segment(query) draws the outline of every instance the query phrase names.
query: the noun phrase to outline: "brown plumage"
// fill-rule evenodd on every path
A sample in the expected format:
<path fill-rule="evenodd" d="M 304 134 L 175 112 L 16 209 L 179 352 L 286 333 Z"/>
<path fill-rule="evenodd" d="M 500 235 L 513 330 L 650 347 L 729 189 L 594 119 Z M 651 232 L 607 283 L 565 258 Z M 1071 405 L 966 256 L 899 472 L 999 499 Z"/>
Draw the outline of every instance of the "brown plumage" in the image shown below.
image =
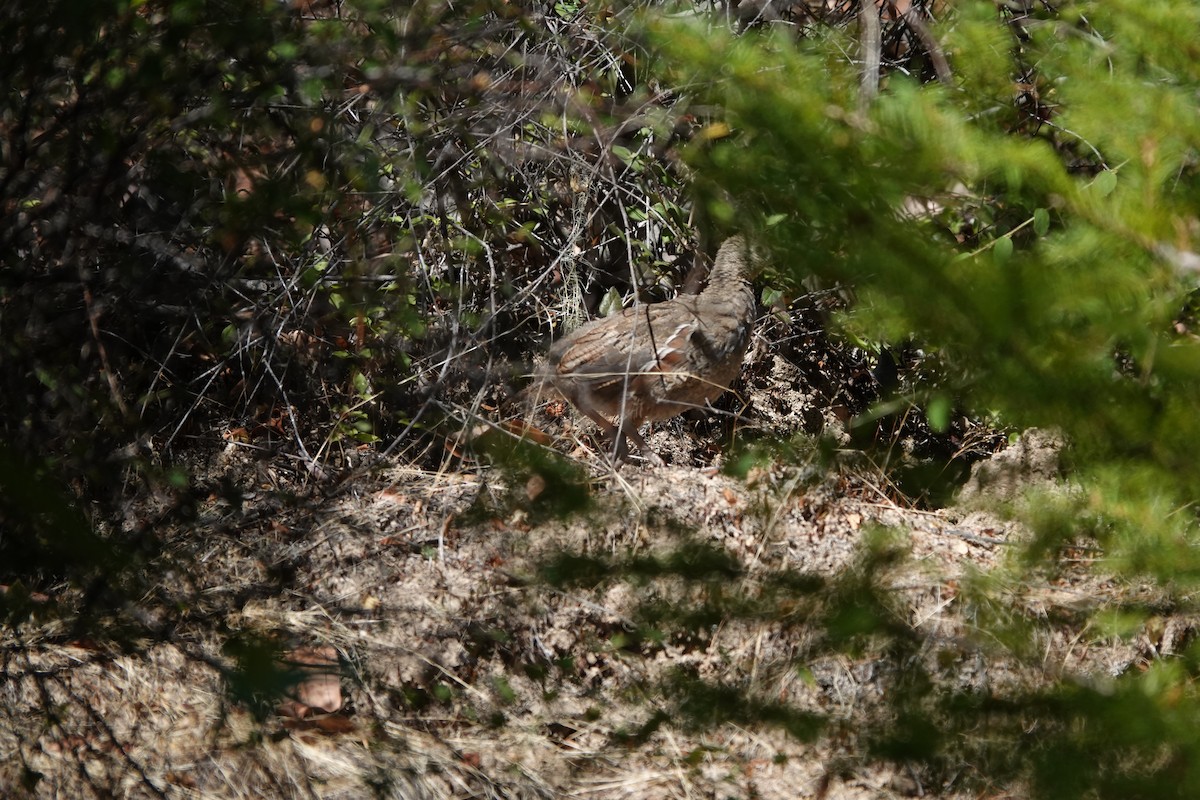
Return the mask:
<path fill-rule="evenodd" d="M 585 324 L 554 345 L 549 353 L 548 378 L 550 383 L 615 441 L 617 460 L 625 458 L 631 440 L 651 463 L 663 464 L 637 431 L 644 422 L 667 419 L 719 397 L 739 374 L 755 315 L 755 296 L 748 279 L 751 255 L 742 236 L 727 239 L 717 254 L 706 288 L 699 295 L 681 295 L 667 302 L 631 307 L 620 313 Z"/>

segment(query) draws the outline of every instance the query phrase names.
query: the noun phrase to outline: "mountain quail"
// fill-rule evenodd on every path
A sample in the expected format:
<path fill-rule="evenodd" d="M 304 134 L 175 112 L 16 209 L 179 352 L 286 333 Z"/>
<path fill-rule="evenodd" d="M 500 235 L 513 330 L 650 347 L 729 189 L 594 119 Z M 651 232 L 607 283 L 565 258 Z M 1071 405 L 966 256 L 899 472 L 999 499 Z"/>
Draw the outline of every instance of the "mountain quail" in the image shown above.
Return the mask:
<path fill-rule="evenodd" d="M 619 461 L 626 457 L 630 440 L 652 464 L 662 465 L 662 459 L 650 449 L 637 430 L 645 422 L 667 419 L 719 397 L 738 376 L 750 338 L 755 312 L 755 296 L 748 279 L 752 258 L 744 238 L 736 235 L 723 243 L 717 255 L 705 289 L 699 295 L 681 295 L 670 301 L 628 308 L 617 314 L 587 323 L 556 343 L 549 352 L 547 377 L 551 385 L 603 430 L 615 445 L 615 458 Z"/>

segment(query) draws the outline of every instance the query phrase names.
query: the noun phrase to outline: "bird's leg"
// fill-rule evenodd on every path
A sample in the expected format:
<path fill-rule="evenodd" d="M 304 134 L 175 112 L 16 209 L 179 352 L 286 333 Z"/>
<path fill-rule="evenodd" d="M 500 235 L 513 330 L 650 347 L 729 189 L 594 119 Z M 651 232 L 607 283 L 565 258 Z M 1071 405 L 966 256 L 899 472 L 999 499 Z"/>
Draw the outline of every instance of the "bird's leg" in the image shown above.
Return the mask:
<path fill-rule="evenodd" d="M 637 423 L 631 420 L 625 420 L 618 432 L 626 437 L 636 445 L 646 461 L 655 466 L 665 466 L 665 463 L 658 454 L 654 452 L 640 435 L 637 430 Z"/>
<path fill-rule="evenodd" d="M 615 465 L 628 460 L 630 442 L 636 445 L 645 460 L 654 466 L 665 466 L 665 462 L 654 452 L 637 431 L 638 424 L 635 420 L 623 419 L 620 425 L 615 425 L 594 409 L 580 406 L 581 411 L 601 428 L 606 439 L 612 443 L 613 449 L 610 455 Z"/>
<path fill-rule="evenodd" d="M 580 410 L 594 422 L 604 433 L 603 439 L 613 443 L 614 450 L 611 454 L 614 463 L 620 463 L 627 453 L 625 438 L 621 430 L 602 415 L 593 409 L 580 407 Z"/>

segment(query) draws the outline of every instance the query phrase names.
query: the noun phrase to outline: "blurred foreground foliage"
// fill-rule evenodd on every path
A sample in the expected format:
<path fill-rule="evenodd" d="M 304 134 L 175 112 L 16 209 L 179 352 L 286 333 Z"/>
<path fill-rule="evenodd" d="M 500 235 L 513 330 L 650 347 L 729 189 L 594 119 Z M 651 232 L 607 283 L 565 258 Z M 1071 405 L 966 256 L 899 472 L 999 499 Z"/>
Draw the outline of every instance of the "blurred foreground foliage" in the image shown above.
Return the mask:
<path fill-rule="evenodd" d="M 794 287 L 811 275 L 855 286 L 859 300 L 840 323 L 862 339 L 898 342 L 914 336 L 953 367 L 932 393 L 1012 426 L 1059 429 L 1069 439 L 1070 488 L 1010 507 L 1033 526 L 1036 542 L 1012 568 L 1015 582 L 1028 570 L 1054 572 L 1061 547 L 1086 541 L 1102 549 L 1097 567 L 1131 583 L 1151 579 L 1162 589 L 1157 608 L 1123 609 L 1137 618 L 1160 610 L 1193 613 L 1200 555 L 1195 507 L 1200 480 L 1200 416 L 1197 412 L 1200 346 L 1191 309 L 1200 232 L 1200 61 L 1194 58 L 1195 3 L 1125 1 L 1046 4 L 958 2 L 935 30 L 955 78 L 922 84 L 896 71 L 886 76 L 879 96 L 864 102 L 859 69 L 838 55 L 847 44 L 839 38 L 727 37 L 696 26 L 651 21 L 671 84 L 695 86 L 695 103 L 720 106 L 727 113 L 728 141 L 693 143 L 687 156 L 715 218 L 766 219 L 781 281 Z M 1050 688 L 1010 697 L 957 695 L 926 681 L 923 692 L 892 700 L 901 711 L 881 753 L 931 763 L 965 763 L 1002 782 L 1022 775 L 1039 797 L 1190 797 L 1200 792 L 1200 753 L 1187 721 L 1200 718 L 1195 646 L 1173 660 L 1084 687 L 1068 679 Z M 981 580 L 976 601 L 1003 604 Z"/>
<path fill-rule="evenodd" d="M 779 222 L 769 232 L 783 279 L 794 284 L 813 274 L 855 286 L 860 299 L 843 323 L 864 340 L 899 341 L 913 335 L 943 355 L 959 373 L 937 389 L 977 414 L 994 414 L 1007 425 L 1059 428 L 1069 437 L 1074 474 L 1089 490 L 1071 495 L 1063 512 L 1105 521 L 1081 533 L 1101 537 L 1113 567 L 1189 585 L 1199 566 L 1192 506 L 1200 479 L 1200 421 L 1194 402 L 1200 371 L 1200 352 L 1192 322 L 1181 320 L 1195 286 L 1200 190 L 1196 183 L 1200 116 L 1192 101 L 1200 81 L 1200 66 L 1175 55 L 1190 46 L 1186 23 L 1198 13 L 1187 3 L 1076 3 L 1025 20 L 1020 37 L 1011 34 L 991 2 L 962 3 L 939 33 L 958 77 L 953 88 L 891 75 L 882 94 L 864 110 L 857 106 L 858 73 L 833 58 L 837 42 L 729 39 L 674 25 L 657 26 L 676 81 L 706 87 L 697 100 L 725 107 L 737 138 L 727 146 L 694 146 L 690 156 L 717 213 L 771 216 Z M 1013 106 L 1020 63 L 1037 63 L 1028 91 L 1038 96 L 1035 107 Z"/>
<path fill-rule="evenodd" d="M 922 66 L 886 71 L 878 95 L 865 94 L 853 28 L 833 26 L 799 38 L 769 27 L 734 36 L 707 23 L 647 14 L 631 39 L 628 8 L 559 4 L 545 14 L 507 4 L 266 3 L 249 0 L 54 0 L 5 6 L 0 158 L 0 618 L 11 632 L 39 611 L 33 589 L 75 587 L 59 640 L 106 639 L 126 648 L 200 627 L 227 637 L 231 688 L 265 709 L 280 691 L 274 640 L 226 629 L 217 610 L 158 578 L 158 525 L 188 524 L 198 499 L 174 456 L 221 439 L 294 460 L 297 475 L 320 479 L 331 452 L 352 466 L 361 447 L 400 441 L 413 463 L 440 463 L 441 451 L 411 433 L 477 416 L 502 349 L 526 358 L 541 330 L 579 312 L 583 283 L 596 295 L 640 280 L 649 297 L 673 289 L 668 273 L 617 275 L 637 247 L 660 266 L 689 250 L 692 213 L 720 228 L 756 227 L 774 253 L 772 282 L 795 294 L 811 278 L 853 286 L 859 299 L 839 322 L 858 342 L 920 342 L 950 368 L 928 398 L 1012 425 L 1059 428 L 1070 441 L 1071 490 L 1013 504 L 1037 535 L 1008 573 L 962 587 L 984 639 L 1021 656 L 1035 626 L 995 588 L 1035 570 L 1054 573 L 1061 548 L 1085 540 L 1103 549 L 1102 568 L 1129 582 L 1150 579 L 1161 589 L 1158 608 L 1121 607 L 1126 631 L 1155 612 L 1190 613 L 1200 565 L 1194 505 L 1200 480 L 1200 362 L 1194 305 L 1200 141 L 1198 11 L 1191 2 L 956 3 L 929 29 Z M 672 582 L 687 601 L 646 603 L 635 631 L 613 646 L 633 651 L 741 618 L 812 627 L 815 642 L 795 663 L 825 652 L 875 653 L 893 670 L 877 719 L 858 730 L 869 756 L 911 764 L 945 789 L 970 765 L 972 789 L 1019 785 L 1038 798 L 1200 796 L 1196 648 L 1129 674 L 989 691 L 950 688 L 927 663 L 931 645 L 904 621 L 883 580 L 901 556 L 882 534 L 846 576 L 785 576 L 765 585 L 745 579 L 726 553 L 701 546 L 614 562 L 575 554 L 545 568 L 547 585 Z M 657 694 L 664 706 L 631 741 L 661 725 L 778 724 L 800 738 L 849 735 L 813 714 L 683 671 Z M 543 456 L 499 446 L 504 466 L 552 476 L 524 489 L 553 513 L 586 507 L 585 481 Z M 161 492 L 166 508 L 157 520 L 126 513 L 125 502 L 143 491 Z M 240 488 L 205 487 L 240 507 Z M 428 260 L 429 242 L 448 257 Z"/>

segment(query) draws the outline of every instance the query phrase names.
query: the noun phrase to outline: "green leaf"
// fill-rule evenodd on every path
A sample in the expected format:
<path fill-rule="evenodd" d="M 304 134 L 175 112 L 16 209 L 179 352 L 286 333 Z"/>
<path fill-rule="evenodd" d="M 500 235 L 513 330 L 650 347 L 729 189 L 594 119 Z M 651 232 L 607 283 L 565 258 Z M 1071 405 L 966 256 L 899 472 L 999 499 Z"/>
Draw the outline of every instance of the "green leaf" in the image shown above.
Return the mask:
<path fill-rule="evenodd" d="M 997 264 L 1003 264 L 1009 261 L 1012 255 L 1014 247 L 1011 237 L 1007 236 L 1003 236 L 995 241 L 993 247 L 993 258 Z"/>
<path fill-rule="evenodd" d="M 936 432 L 942 433 L 949 429 L 951 409 L 951 403 L 945 395 L 936 395 L 930 401 L 926 410 L 926 415 L 930 425 Z"/>
<path fill-rule="evenodd" d="M 361 397 L 368 397 L 372 391 L 369 379 L 362 372 L 355 372 L 352 379 L 355 393 Z"/>
<path fill-rule="evenodd" d="M 599 308 L 599 312 L 602 317 L 606 317 L 619 312 L 622 310 L 622 301 L 620 293 L 614 287 L 609 289 L 601 301 Z"/>
<path fill-rule="evenodd" d="M 1037 208 L 1034 213 L 1033 220 L 1033 229 L 1038 237 L 1045 236 L 1049 229 L 1050 221 L 1050 216 L 1048 210 L 1044 208 Z"/>
<path fill-rule="evenodd" d="M 635 154 L 630 150 L 622 145 L 614 144 L 612 147 L 612 152 L 626 164 L 632 164 L 636 158 Z"/>

